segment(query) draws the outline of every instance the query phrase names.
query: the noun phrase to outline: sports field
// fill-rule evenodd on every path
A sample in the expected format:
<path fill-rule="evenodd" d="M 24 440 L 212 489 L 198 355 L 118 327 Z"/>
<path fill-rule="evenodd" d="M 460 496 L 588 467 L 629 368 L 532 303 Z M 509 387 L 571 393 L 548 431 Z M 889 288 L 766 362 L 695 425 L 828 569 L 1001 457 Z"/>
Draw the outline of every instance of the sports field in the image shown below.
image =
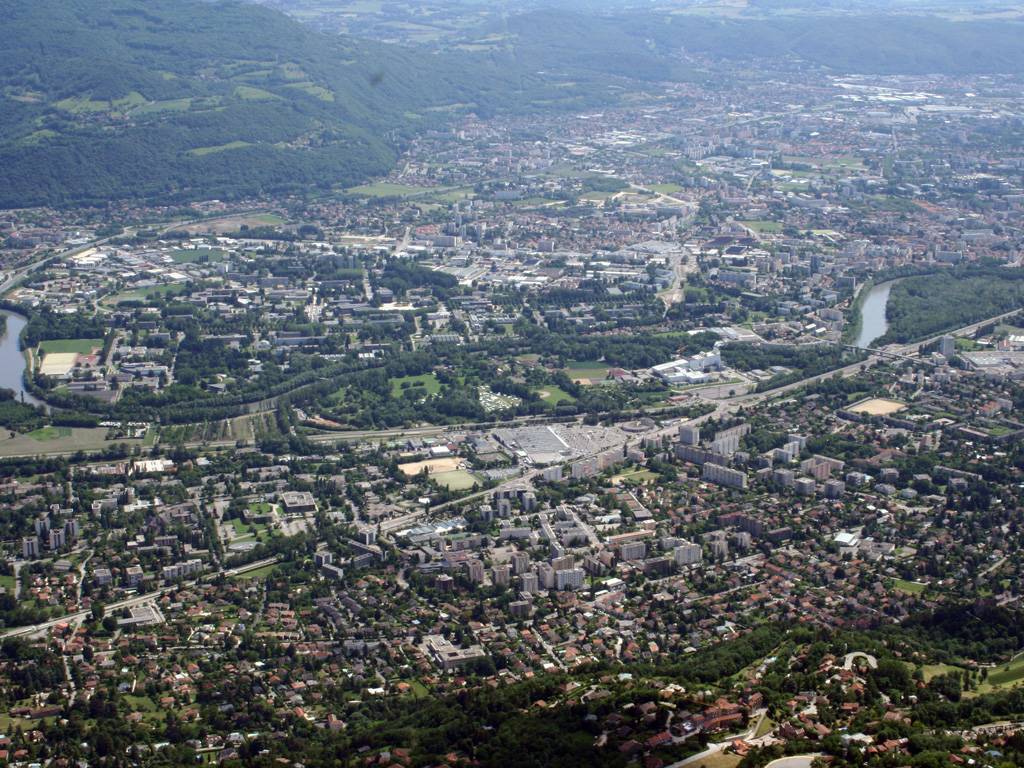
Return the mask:
<path fill-rule="evenodd" d="M 904 408 L 905 404 L 900 401 L 882 398 L 873 398 L 854 405 L 848 408 L 849 411 L 871 415 L 887 415 L 898 412 Z"/>

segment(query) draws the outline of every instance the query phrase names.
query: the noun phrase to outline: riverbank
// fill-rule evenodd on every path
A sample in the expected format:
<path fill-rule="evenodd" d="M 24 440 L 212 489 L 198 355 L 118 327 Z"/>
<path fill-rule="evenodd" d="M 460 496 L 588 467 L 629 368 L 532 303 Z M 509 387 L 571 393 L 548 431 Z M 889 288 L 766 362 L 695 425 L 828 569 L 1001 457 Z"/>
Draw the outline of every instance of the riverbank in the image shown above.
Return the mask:
<path fill-rule="evenodd" d="M 890 280 L 873 285 L 866 293 L 862 292 L 864 299 L 860 304 L 860 311 L 858 317 L 860 328 L 853 344 L 858 347 L 867 348 L 886 333 L 888 329 L 887 304 L 892 289 L 900 280 Z"/>
<path fill-rule="evenodd" d="M 855 340 L 859 337 L 863 323 L 862 313 L 863 307 L 868 295 L 875 284 L 873 279 L 868 279 L 861 287 L 857 294 L 851 302 L 848 312 L 847 324 L 845 325 L 841 338 L 843 344 L 853 344 Z"/>
<path fill-rule="evenodd" d="M 35 405 L 45 405 L 28 391 L 24 383 L 24 374 L 28 367 L 28 359 L 20 348 L 20 336 L 28 321 L 23 315 L 6 308 L 0 310 L 5 326 L 0 337 L 0 387 L 14 390 L 16 399 Z"/>

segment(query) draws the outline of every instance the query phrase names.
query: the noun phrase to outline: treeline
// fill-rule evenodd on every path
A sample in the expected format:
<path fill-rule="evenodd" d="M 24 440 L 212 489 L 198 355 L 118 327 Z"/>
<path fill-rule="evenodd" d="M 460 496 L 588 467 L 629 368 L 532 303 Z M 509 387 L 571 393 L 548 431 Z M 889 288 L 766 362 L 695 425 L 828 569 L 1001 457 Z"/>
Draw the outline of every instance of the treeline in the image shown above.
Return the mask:
<path fill-rule="evenodd" d="M 1011 269 L 986 267 L 968 268 L 930 275 L 907 277 L 892 287 L 886 309 L 889 330 L 875 342 L 879 345 L 917 341 L 994 316 L 1024 308 L 1024 269 L 1018 268 Z"/>
<path fill-rule="evenodd" d="M 726 364 L 741 371 L 759 370 L 768 371 L 775 365 L 792 369 L 788 372 L 774 375 L 766 382 L 758 383 L 757 391 L 766 391 L 781 387 L 855 363 L 867 357 L 865 353 L 853 353 L 837 345 L 795 346 L 769 346 L 741 343 L 724 345 L 721 352 L 723 360 Z"/>
<path fill-rule="evenodd" d="M 14 390 L 0 387 L 0 426 L 10 430 L 21 432 L 28 432 L 39 428 L 47 424 L 49 420 L 45 412 L 44 408 L 16 400 Z"/>
<path fill-rule="evenodd" d="M 380 278 L 380 284 L 394 293 L 398 297 L 404 296 L 410 289 L 427 287 L 431 288 L 436 296 L 443 300 L 450 298 L 458 287 L 458 279 L 454 276 L 444 272 L 427 269 L 413 262 L 394 259 L 385 265 Z"/>
<path fill-rule="evenodd" d="M 29 321 L 23 330 L 21 337 L 22 349 L 33 349 L 42 341 L 51 340 L 103 338 L 107 336 L 108 330 L 102 321 L 102 316 L 98 314 L 92 315 L 83 312 L 68 314 L 55 312 L 47 305 L 36 311 L 29 311 Z"/>
<path fill-rule="evenodd" d="M 925 653 L 943 663 L 956 664 L 968 659 L 981 663 L 997 663 L 1007 660 L 1024 648 L 1024 614 L 1005 608 L 979 604 L 972 606 L 956 606 L 917 613 L 901 622 L 879 630 L 879 634 L 892 645 L 898 645 L 910 652 Z"/>

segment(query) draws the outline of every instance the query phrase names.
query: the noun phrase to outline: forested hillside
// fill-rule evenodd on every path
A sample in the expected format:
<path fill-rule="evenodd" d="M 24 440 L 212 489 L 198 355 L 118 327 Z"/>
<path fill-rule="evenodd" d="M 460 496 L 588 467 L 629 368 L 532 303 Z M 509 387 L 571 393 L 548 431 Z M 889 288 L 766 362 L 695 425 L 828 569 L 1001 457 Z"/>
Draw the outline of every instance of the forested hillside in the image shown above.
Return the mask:
<path fill-rule="evenodd" d="M 5 3 L 0 33 L 0 207 L 101 202 L 122 197 L 173 199 L 237 196 L 352 184 L 388 169 L 407 131 L 436 123 L 452 109 L 486 111 L 514 107 L 545 95 L 544 79 L 495 66 L 473 68 L 465 58 L 427 55 L 398 47 L 318 33 L 269 8 L 234 2 L 206 3 L 183 0 L 15 0 Z"/>
<path fill-rule="evenodd" d="M 677 62 L 680 52 L 697 53 L 728 61 L 744 61 L 757 58 L 788 59 L 841 73 L 920 74 L 1010 73 L 1024 71 L 1024 51 L 1018 46 L 1024 26 L 1017 21 L 985 21 L 955 22 L 922 16 L 886 15 L 849 17 L 829 16 L 784 16 L 776 18 L 724 19 L 703 18 L 695 15 L 631 12 L 600 17 L 563 10 L 543 10 L 516 16 L 486 27 L 473 39 L 490 41 L 495 59 L 506 61 L 532 60 L 549 67 L 559 67 L 569 73 L 582 69 L 595 69 L 651 80 L 666 79 L 682 71 Z"/>

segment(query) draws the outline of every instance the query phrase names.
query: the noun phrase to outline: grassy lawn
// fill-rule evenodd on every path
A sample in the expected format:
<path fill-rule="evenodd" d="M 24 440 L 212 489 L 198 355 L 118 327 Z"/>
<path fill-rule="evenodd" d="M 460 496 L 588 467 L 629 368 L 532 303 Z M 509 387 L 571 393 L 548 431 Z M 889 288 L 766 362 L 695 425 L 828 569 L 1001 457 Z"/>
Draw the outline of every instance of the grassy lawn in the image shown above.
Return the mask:
<path fill-rule="evenodd" d="M 68 437 L 72 436 L 72 431 L 70 427 L 60 427 L 48 426 L 28 433 L 26 436 L 40 442 L 46 442 Z"/>
<path fill-rule="evenodd" d="M 581 379 L 604 379 L 612 366 L 605 365 L 599 362 L 577 361 L 567 363 L 566 370 L 570 378 L 574 380 Z"/>
<path fill-rule="evenodd" d="M 740 224 L 758 232 L 778 232 L 782 230 L 782 224 L 777 222 L 765 221 L 741 221 Z"/>
<path fill-rule="evenodd" d="M 775 727 L 775 723 L 769 717 L 765 717 L 762 722 L 755 735 L 755 738 L 759 738 L 770 731 Z"/>
<path fill-rule="evenodd" d="M 647 185 L 647 188 L 655 192 L 658 192 L 664 194 L 675 194 L 683 189 L 680 185 L 672 184 L 653 184 L 651 185 Z"/>
<path fill-rule="evenodd" d="M 439 484 L 444 486 L 451 490 L 466 490 L 475 487 L 478 483 L 475 477 L 465 470 L 455 470 L 457 471 L 435 473 L 429 476 Z"/>
<path fill-rule="evenodd" d="M 385 182 L 375 184 L 353 187 L 345 190 L 353 194 L 363 195 L 371 197 L 384 197 L 406 195 L 427 191 L 427 188 L 389 183 Z"/>
<path fill-rule="evenodd" d="M 395 378 L 391 380 L 393 397 L 400 397 L 404 390 L 402 384 L 408 382 L 409 386 L 404 389 L 414 388 L 421 394 L 435 394 L 439 392 L 441 385 L 434 374 L 424 374 L 424 375 Z"/>
<path fill-rule="evenodd" d="M 134 711 L 143 712 L 157 712 L 157 705 L 148 697 L 137 696 L 133 695 L 123 695 L 124 700 L 128 702 Z"/>
<path fill-rule="evenodd" d="M 733 754 L 727 754 L 720 753 L 711 755 L 696 762 L 696 766 L 706 768 L 736 768 L 742 760 L 740 756 Z"/>
<path fill-rule="evenodd" d="M 136 115 L 142 115 L 167 111 L 187 111 L 190 107 L 192 102 L 192 98 L 181 98 L 183 99 L 158 101 L 151 104 L 146 104 L 136 108 L 133 112 Z"/>
<path fill-rule="evenodd" d="M 238 537 L 252 537 L 251 529 L 255 529 L 258 535 L 266 530 L 267 526 L 264 524 L 250 524 L 239 518 L 235 518 L 228 522 L 235 530 Z"/>
<path fill-rule="evenodd" d="M 894 588 L 912 594 L 920 594 L 924 592 L 926 588 L 926 585 L 914 582 L 897 579 L 893 581 Z"/>
<path fill-rule="evenodd" d="M 40 353 L 50 354 L 73 353 L 84 355 L 88 355 L 93 353 L 94 349 L 102 349 L 104 345 L 104 339 L 100 338 L 92 339 L 48 340 L 40 342 L 39 349 Z"/>
<path fill-rule="evenodd" d="M 934 665 L 926 665 L 922 667 L 925 683 L 929 682 L 935 677 L 952 672 L 953 673 L 962 673 L 963 669 L 955 666 L 943 664 L 938 664 Z"/>
<path fill-rule="evenodd" d="M 421 682 L 417 681 L 410 681 L 410 686 L 414 694 L 418 697 L 427 697 L 429 693 L 425 686 Z"/>
<path fill-rule="evenodd" d="M 16 586 L 16 580 L 14 576 L 0 576 L 0 587 L 4 588 L 7 593 L 13 593 Z"/>
<path fill-rule="evenodd" d="M 279 566 L 279 564 L 272 564 L 241 574 L 234 575 L 230 578 L 237 579 L 244 579 L 266 577 L 273 573 Z"/>
<path fill-rule="evenodd" d="M 1009 688 L 1024 679 L 1024 655 L 1006 664 L 1000 665 L 990 670 L 986 681 L 978 686 L 978 693 L 986 693 L 998 688 Z"/>
<path fill-rule="evenodd" d="M 115 100 L 93 100 L 87 96 L 76 96 L 65 99 L 55 104 L 59 108 L 77 114 L 108 111 L 117 112 L 123 112 L 129 109 L 146 104 L 147 100 L 137 92 L 133 91 L 124 98 Z"/>
<path fill-rule="evenodd" d="M 548 385 L 534 391 L 539 393 L 544 403 L 553 407 L 564 401 L 572 402 L 576 399 L 556 385 Z"/>
<path fill-rule="evenodd" d="M 244 100 L 282 100 L 280 96 L 256 87 L 248 86 L 237 86 L 233 94 Z"/>
<path fill-rule="evenodd" d="M 242 141 L 233 141 L 221 145 L 202 147 L 188 150 L 187 154 L 199 156 L 242 147 L 251 146 L 251 143 Z"/>

